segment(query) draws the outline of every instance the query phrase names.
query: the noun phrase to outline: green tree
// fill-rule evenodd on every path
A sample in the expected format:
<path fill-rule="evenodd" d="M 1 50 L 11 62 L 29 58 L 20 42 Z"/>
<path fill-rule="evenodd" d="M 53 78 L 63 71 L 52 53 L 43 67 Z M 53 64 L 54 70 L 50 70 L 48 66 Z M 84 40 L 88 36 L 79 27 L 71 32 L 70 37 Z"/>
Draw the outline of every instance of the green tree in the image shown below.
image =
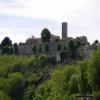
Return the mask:
<path fill-rule="evenodd" d="M 66 45 L 64 48 L 65 52 L 67 49 Z"/>
<path fill-rule="evenodd" d="M 91 59 L 90 58 L 89 66 L 88 70 L 89 68 L 88 72 L 89 78 L 89 82 L 91 86 L 94 91 L 100 91 L 100 49 L 98 49 L 93 55 Z"/>
<path fill-rule="evenodd" d="M 77 40 L 76 45 L 78 49 L 81 45 L 81 42 L 79 41 L 78 42 Z"/>
<path fill-rule="evenodd" d="M 44 28 L 41 33 L 42 42 L 50 42 L 51 35 L 50 31 L 46 28 Z"/>
<path fill-rule="evenodd" d="M 37 51 L 37 46 L 35 45 L 33 45 L 32 50 L 34 53 L 34 55 Z"/>
<path fill-rule="evenodd" d="M 56 39 L 55 42 L 59 42 L 60 40 L 61 39 Z"/>
<path fill-rule="evenodd" d="M 13 51 L 12 42 L 9 37 L 5 37 L 4 40 L 2 40 L 1 44 L 2 54 L 13 54 Z"/>
<path fill-rule="evenodd" d="M 5 77 L 1 77 L 0 80 L 0 90 L 1 90 L 7 93 L 8 92 L 9 84 L 9 80 L 4 78 Z"/>
<path fill-rule="evenodd" d="M 99 44 L 99 42 L 100 41 L 96 40 L 95 39 L 94 44 Z"/>
<path fill-rule="evenodd" d="M 43 52 L 42 51 L 42 48 L 40 43 L 39 48 L 39 53 Z"/>
<path fill-rule="evenodd" d="M 89 84 L 91 85 L 93 93 L 95 100 L 99 100 L 100 98 L 100 49 L 98 49 L 93 55 L 89 62 L 88 69 L 88 76 Z"/>
<path fill-rule="evenodd" d="M 12 100 L 14 100 L 12 99 L 17 100 L 22 100 L 23 89 L 24 83 L 22 79 L 23 79 L 22 76 L 22 74 L 17 72 L 15 73 L 9 74 L 9 77 L 7 78 L 0 78 L 0 90 L 1 90 L 7 93 L 9 97 L 10 95 L 11 99 Z M 5 98 L 4 100 L 6 100 Z M 20 91 L 20 92 L 19 93 L 19 91 Z M 1 99 L 0 98 L 0 100 L 1 100 Z"/>
<path fill-rule="evenodd" d="M 57 49 L 58 52 L 60 52 L 62 48 L 60 44 L 58 44 Z"/>
<path fill-rule="evenodd" d="M 77 94 L 79 92 L 78 83 L 78 75 L 77 74 L 73 74 L 70 79 L 70 80 L 69 84 L 70 82 L 69 88 L 69 92 L 72 94 Z"/>
<path fill-rule="evenodd" d="M 2 47 L 2 54 L 13 54 L 14 50 L 13 46 L 11 46 L 5 45 L 7 46 Z"/>
<path fill-rule="evenodd" d="M 48 57 L 46 55 L 43 55 L 39 56 L 39 64 L 41 68 L 45 67 L 48 63 Z"/>
<path fill-rule="evenodd" d="M 10 97 L 5 93 L 7 92 L 1 91 L 0 92 L 0 100 L 11 100 Z"/>
<path fill-rule="evenodd" d="M 12 100 L 14 99 L 15 100 L 22 100 L 23 88 L 24 84 L 22 78 L 23 80 L 23 77 L 21 73 L 17 72 L 15 73 L 13 73 L 9 75 L 9 89 L 8 93 L 10 96 Z"/>
<path fill-rule="evenodd" d="M 13 47 L 14 45 L 14 54 L 18 54 L 18 44 L 16 43 L 14 43 Z"/>
<path fill-rule="evenodd" d="M 13 46 L 9 46 L 9 54 L 13 54 L 14 52 L 14 47 Z"/>
<path fill-rule="evenodd" d="M 75 45 L 75 43 L 72 39 L 69 43 L 69 47 L 71 54 L 71 58 L 76 58 L 77 50 L 77 45 Z"/>
<path fill-rule="evenodd" d="M 87 62 L 85 61 L 81 63 L 80 66 L 80 75 L 79 80 L 80 92 L 83 96 L 87 94 L 88 92 L 88 83 L 87 72 L 86 68 L 87 70 Z"/>
<path fill-rule="evenodd" d="M 45 51 L 48 52 L 49 52 L 49 44 L 45 44 Z"/>
<path fill-rule="evenodd" d="M 2 48 L 6 46 L 12 46 L 12 42 L 9 37 L 5 37 L 3 41 L 2 39 L 1 45 L 1 49 Z"/>
<path fill-rule="evenodd" d="M 69 53 L 67 52 L 62 52 L 60 53 L 61 61 L 64 61 L 65 59 L 69 58 Z"/>
<path fill-rule="evenodd" d="M 76 49 L 75 48 L 75 43 L 72 39 L 69 43 L 69 46 L 70 50 Z"/>

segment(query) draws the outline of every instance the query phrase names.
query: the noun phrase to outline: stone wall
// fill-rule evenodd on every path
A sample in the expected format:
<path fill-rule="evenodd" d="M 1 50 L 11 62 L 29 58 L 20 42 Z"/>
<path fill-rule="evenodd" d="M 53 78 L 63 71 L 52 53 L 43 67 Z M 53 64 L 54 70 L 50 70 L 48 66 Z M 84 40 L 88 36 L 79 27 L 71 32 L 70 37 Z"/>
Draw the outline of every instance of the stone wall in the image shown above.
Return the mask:
<path fill-rule="evenodd" d="M 24 43 L 20 43 L 18 47 L 18 51 L 19 55 L 32 55 L 33 53 L 32 48 L 33 44 Z"/>
<path fill-rule="evenodd" d="M 94 52 L 98 49 L 100 48 L 100 44 L 96 44 L 94 45 L 87 45 L 83 46 L 78 49 L 78 55 L 84 58 L 88 58 L 92 56 L 93 52 Z"/>
<path fill-rule="evenodd" d="M 61 42 L 57 42 L 43 43 L 31 44 L 23 43 L 19 44 L 18 48 L 19 54 L 20 55 L 31 55 L 35 53 L 32 51 L 32 46 L 35 45 L 36 45 L 37 49 L 37 52 L 35 54 L 39 55 L 40 54 L 50 54 L 48 55 L 52 54 L 50 55 L 55 54 L 57 54 L 58 51 L 57 48 L 58 45 L 61 45 L 61 51 L 60 52 L 64 51 L 68 51 L 69 47 L 68 46 L 68 42 L 66 41 L 59 41 Z M 48 52 L 45 50 L 46 46 L 47 44 L 49 47 L 49 51 Z M 41 47 L 41 53 L 39 49 L 39 48 Z"/>
<path fill-rule="evenodd" d="M 31 54 L 35 55 L 46 54 L 50 57 L 53 56 L 51 57 L 56 57 L 57 55 L 57 53 L 65 52 L 69 52 L 69 45 L 68 47 L 69 41 L 66 41 L 62 40 L 58 42 L 43 43 L 31 44 L 24 43 L 20 43 L 18 47 L 19 55 L 33 55 Z M 96 51 L 97 48 L 100 48 L 100 44 L 90 45 L 86 44 L 88 45 L 82 46 L 78 49 L 78 54 L 79 56 L 84 58 L 88 58 L 92 55 L 94 51 Z M 33 45 L 36 45 L 37 49 L 37 51 L 35 54 L 32 50 Z M 61 47 L 61 51 L 58 51 L 57 48 L 59 44 Z M 49 48 L 49 51 L 47 51 L 45 50 L 46 46 L 47 44 Z M 40 52 L 39 48 L 40 49 L 41 46 L 41 52 Z"/>

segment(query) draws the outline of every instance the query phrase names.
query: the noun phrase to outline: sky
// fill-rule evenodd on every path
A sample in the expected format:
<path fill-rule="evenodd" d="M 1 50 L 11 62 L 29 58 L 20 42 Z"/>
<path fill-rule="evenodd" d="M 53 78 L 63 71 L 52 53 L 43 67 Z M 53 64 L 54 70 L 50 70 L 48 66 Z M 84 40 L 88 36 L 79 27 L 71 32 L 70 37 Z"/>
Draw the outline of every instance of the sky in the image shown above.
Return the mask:
<path fill-rule="evenodd" d="M 74 38 L 78 36 L 87 36 L 89 42 L 94 42 L 94 40 L 98 39 L 100 42 L 100 0 L 0 0 L 0 42 L 5 38 L 3 37 L 8 36 L 14 42 L 12 43 L 17 42 L 17 43 L 21 42 L 25 42 L 25 40 L 33 35 L 36 37 L 40 37 L 41 35 L 41 30 L 46 27 L 47 28 L 49 29 L 51 33 L 57 35 L 61 37 L 61 23 L 63 22 L 67 22 L 68 24 L 68 36 Z"/>

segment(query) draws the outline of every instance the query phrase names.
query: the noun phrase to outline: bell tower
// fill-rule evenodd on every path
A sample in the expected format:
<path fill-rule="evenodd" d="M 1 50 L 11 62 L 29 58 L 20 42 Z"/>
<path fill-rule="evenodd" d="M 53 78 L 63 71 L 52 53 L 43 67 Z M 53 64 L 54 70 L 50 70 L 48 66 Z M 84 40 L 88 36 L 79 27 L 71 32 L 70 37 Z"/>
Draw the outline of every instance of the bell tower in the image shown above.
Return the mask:
<path fill-rule="evenodd" d="M 62 25 L 62 40 L 66 40 L 67 38 L 68 33 L 67 35 L 68 28 L 67 30 L 68 24 L 65 22 L 63 22 Z"/>

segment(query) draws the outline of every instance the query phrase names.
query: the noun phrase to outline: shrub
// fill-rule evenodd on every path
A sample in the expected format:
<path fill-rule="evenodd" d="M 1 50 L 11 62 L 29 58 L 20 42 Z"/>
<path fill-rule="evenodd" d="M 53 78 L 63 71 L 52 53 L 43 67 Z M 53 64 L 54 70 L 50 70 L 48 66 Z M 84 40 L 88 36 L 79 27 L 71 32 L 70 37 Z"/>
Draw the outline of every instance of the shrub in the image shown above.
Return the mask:
<path fill-rule="evenodd" d="M 11 100 L 9 96 L 3 91 L 0 90 L 0 100 Z"/>

